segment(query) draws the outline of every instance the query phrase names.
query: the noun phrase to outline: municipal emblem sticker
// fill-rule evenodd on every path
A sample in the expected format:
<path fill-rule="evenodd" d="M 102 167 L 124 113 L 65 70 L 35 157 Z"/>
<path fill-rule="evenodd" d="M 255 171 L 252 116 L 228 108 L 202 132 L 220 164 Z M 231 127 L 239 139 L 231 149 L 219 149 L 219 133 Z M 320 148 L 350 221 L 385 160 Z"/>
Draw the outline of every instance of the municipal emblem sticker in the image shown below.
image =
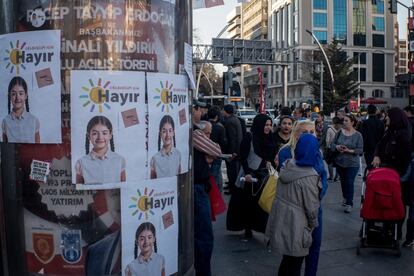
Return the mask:
<path fill-rule="evenodd" d="M 61 236 L 61 250 L 62 256 L 65 261 L 69 263 L 76 263 L 80 260 L 82 255 L 81 238 L 81 231 L 79 230 L 63 230 Z"/>
<path fill-rule="evenodd" d="M 53 234 L 39 233 L 32 233 L 32 238 L 34 253 L 38 260 L 44 264 L 46 264 L 50 262 L 53 258 L 55 254 L 54 249 L 54 238 Z"/>

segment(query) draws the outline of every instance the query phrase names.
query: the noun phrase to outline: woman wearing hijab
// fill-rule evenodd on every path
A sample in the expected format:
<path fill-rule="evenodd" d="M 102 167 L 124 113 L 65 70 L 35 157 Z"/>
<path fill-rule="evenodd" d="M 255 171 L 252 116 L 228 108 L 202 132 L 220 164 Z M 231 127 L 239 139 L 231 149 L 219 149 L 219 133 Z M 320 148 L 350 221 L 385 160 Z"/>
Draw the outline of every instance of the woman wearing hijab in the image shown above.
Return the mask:
<path fill-rule="evenodd" d="M 377 145 L 375 151 L 372 165 L 376 168 L 380 166 L 395 169 L 401 178 L 406 172 L 411 159 L 411 130 L 409 130 L 409 122 L 405 113 L 399 107 L 394 107 L 388 110 L 388 114 L 385 118 L 386 129 L 384 135 Z M 403 188 L 402 191 L 402 196 L 405 204 L 410 206 L 409 215 L 409 219 L 407 222 L 407 230 L 406 241 L 402 244 L 405 246 L 409 246 L 413 244 L 414 234 L 414 211 L 411 205 L 413 204 L 412 195 L 413 194 L 411 181 L 401 183 Z M 402 234 L 402 228 L 403 220 L 398 225 L 398 238 L 401 238 Z"/>
<path fill-rule="evenodd" d="M 305 134 L 310 134 L 316 138 L 315 126 L 313 122 L 309 120 L 304 120 L 295 122 L 292 132 L 291 138 L 287 144 L 279 151 L 278 155 L 280 167 L 283 167 L 286 160 L 294 158 L 295 151 L 300 137 Z M 317 273 L 322 237 L 322 207 L 321 204 L 318 213 L 318 225 L 312 233 L 312 244 L 309 250 L 309 254 L 305 260 L 305 276 L 313 276 Z M 323 158 L 318 145 L 318 154 L 317 163 L 314 164 L 320 177 L 322 188 L 319 194 L 319 198 L 321 201 L 326 192 L 328 187 L 327 180 L 327 172 Z"/>
<path fill-rule="evenodd" d="M 309 254 L 309 249 L 312 244 L 312 232 L 318 225 L 318 211 L 320 204 L 319 198 L 322 186 L 320 174 L 326 174 L 321 154 L 319 150 L 319 144 L 315 136 L 310 134 L 302 134 L 296 145 L 294 153 L 294 158 L 287 161 L 281 169 L 280 173 L 276 197 L 273 203 L 266 230 L 266 235 L 272 248 L 282 254 L 283 258 L 279 268 L 278 275 L 300 276 L 303 259 Z"/>
<path fill-rule="evenodd" d="M 236 192 L 233 194 L 229 204 L 229 210 L 227 216 L 227 229 L 233 231 L 245 230 L 245 237 L 248 238 L 252 237 L 252 230 L 264 233 L 268 216 L 266 212 L 262 210 L 258 204 L 259 198 L 267 177 L 268 173 L 267 169 L 270 165 L 274 165 L 274 160 L 276 153 L 276 147 L 272 137 L 271 128 L 272 130 L 272 122 L 271 118 L 263 114 L 259 114 L 254 118 L 250 133 L 246 133 L 241 143 L 240 150 L 240 160 L 245 176 L 245 180 L 242 187 L 236 188 Z M 257 182 L 253 182 L 253 178 L 257 178 Z"/>

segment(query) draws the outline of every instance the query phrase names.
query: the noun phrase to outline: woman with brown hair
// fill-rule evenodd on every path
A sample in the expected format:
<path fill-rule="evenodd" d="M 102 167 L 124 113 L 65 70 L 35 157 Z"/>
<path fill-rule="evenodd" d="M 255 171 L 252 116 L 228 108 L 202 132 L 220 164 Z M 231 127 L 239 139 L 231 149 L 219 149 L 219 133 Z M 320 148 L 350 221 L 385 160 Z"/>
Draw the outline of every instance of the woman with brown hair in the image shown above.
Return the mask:
<path fill-rule="evenodd" d="M 363 139 L 361 134 L 355 128 L 357 121 L 355 117 L 351 114 L 345 114 L 343 121 L 343 128 L 339 130 L 331 144 L 331 150 L 338 152 L 334 162 L 335 162 L 337 170 L 340 177 L 343 199 L 343 206 L 345 206 L 344 213 L 350 213 L 353 207 L 354 187 L 355 179 L 359 169 L 359 155 L 363 153 Z"/>

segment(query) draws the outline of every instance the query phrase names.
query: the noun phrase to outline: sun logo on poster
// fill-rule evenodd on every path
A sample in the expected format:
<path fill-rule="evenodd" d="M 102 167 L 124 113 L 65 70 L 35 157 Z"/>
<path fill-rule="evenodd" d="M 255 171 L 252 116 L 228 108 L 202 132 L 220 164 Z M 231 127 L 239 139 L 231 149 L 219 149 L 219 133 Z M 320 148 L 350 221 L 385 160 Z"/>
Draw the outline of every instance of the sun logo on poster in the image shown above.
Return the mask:
<path fill-rule="evenodd" d="M 139 101 L 140 93 L 137 93 L 138 87 L 127 85 L 111 85 L 110 81 L 103 82 L 100 77 L 96 85 L 92 79 L 87 80 L 89 83 L 86 87 L 85 85 L 81 87 L 83 93 L 78 97 L 83 100 L 83 107 L 89 107 L 89 111 L 93 112 L 97 109 L 99 113 L 103 112 L 105 107 L 107 110 L 111 109 L 110 103 L 113 104 L 119 104 L 121 107 L 128 103 L 136 103 Z"/>
<path fill-rule="evenodd" d="M 18 76 L 20 72 L 20 68 L 26 69 L 22 61 L 19 57 L 21 57 L 23 52 L 24 46 L 25 48 L 26 43 L 24 42 L 20 44 L 20 40 L 18 40 L 14 42 L 10 40 L 10 49 L 5 50 L 7 55 L 8 56 L 3 59 L 8 62 L 5 68 L 10 70 L 10 73 L 13 73 L 15 69 Z"/>
<path fill-rule="evenodd" d="M 26 70 L 27 64 L 32 64 L 37 67 L 41 62 L 51 62 L 54 55 L 54 52 L 49 51 L 54 49 L 50 46 L 41 46 L 29 47 L 28 51 L 26 42 L 22 42 L 19 40 L 15 41 L 9 41 L 9 49 L 5 50 L 7 56 L 2 59 L 8 62 L 5 68 L 9 70 L 12 74 L 15 70 L 17 75 L 21 74 L 20 73 L 20 68 Z M 30 52 L 35 50 L 32 49 L 35 48 L 37 52 Z"/>
<path fill-rule="evenodd" d="M 136 196 L 132 196 L 131 199 L 134 202 L 128 206 L 132 211 L 132 216 L 138 216 L 138 220 L 141 220 L 143 218 L 148 219 L 149 215 L 154 215 L 154 209 L 164 210 L 165 208 L 174 204 L 174 196 L 169 192 L 156 193 L 153 188 L 149 190 L 147 187 L 142 191 L 138 188 Z"/>
<path fill-rule="evenodd" d="M 95 85 L 92 79 L 89 79 L 89 86 L 82 86 L 82 90 L 87 94 L 83 94 L 78 98 L 86 100 L 83 104 L 83 107 L 87 107 L 90 106 L 89 110 L 92 112 L 97 108 L 98 108 L 99 113 L 103 113 L 103 107 L 104 107 L 109 110 L 111 108 L 109 104 L 107 102 L 107 95 L 109 95 L 109 90 L 106 88 L 110 85 L 110 81 L 105 82 L 105 83 L 102 87 L 102 79 L 100 78 L 99 77 L 97 85 Z"/>
<path fill-rule="evenodd" d="M 174 104 L 180 105 L 185 103 L 186 101 L 186 95 L 181 95 L 176 93 L 176 91 L 180 89 L 174 89 L 172 83 L 169 84 L 168 79 L 164 84 L 161 80 L 160 83 L 160 88 L 156 88 L 155 91 L 156 95 L 152 98 L 156 101 L 157 101 L 156 106 L 161 108 L 161 112 L 167 112 L 167 114 L 170 110 L 174 109 Z"/>

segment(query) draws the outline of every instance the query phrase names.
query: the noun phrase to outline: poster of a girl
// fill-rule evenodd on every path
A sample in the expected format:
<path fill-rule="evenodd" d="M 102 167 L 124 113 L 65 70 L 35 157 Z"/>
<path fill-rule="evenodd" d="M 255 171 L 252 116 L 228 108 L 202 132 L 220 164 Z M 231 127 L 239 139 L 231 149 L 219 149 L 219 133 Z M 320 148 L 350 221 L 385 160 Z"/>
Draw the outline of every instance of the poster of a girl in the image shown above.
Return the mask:
<path fill-rule="evenodd" d="M 181 173 L 181 154 L 177 148 L 176 150 L 175 131 L 174 122 L 173 118 L 169 115 L 164 115 L 160 121 L 158 139 L 158 152 L 151 158 L 150 165 L 150 178 L 152 179 L 165 177 L 169 177 L 177 175 Z"/>
<path fill-rule="evenodd" d="M 75 166 L 76 172 L 76 184 L 96 184 L 109 183 L 126 182 L 126 175 L 125 171 L 126 163 L 124 158 L 118 154 L 114 152 L 114 147 L 113 128 L 109 119 L 104 116 L 95 116 L 89 121 L 87 126 L 85 146 L 86 150 L 86 154 L 77 161 Z M 89 149 L 91 143 L 93 147 L 91 151 Z"/>
<path fill-rule="evenodd" d="M 2 124 L 3 142 L 24 143 L 40 143 L 40 136 L 39 132 L 40 126 L 39 120 L 33 114 L 29 113 L 28 91 L 26 81 L 21 77 L 17 76 L 12 78 L 8 87 L 8 115 L 3 119 Z"/>
<path fill-rule="evenodd" d="M 128 276 L 136 276 L 140 275 L 153 276 L 165 276 L 165 260 L 163 256 L 157 253 L 156 231 L 154 225 L 149 222 L 145 222 L 140 225 L 137 229 L 135 237 L 134 260 L 128 264 L 125 270 L 125 274 Z"/>

